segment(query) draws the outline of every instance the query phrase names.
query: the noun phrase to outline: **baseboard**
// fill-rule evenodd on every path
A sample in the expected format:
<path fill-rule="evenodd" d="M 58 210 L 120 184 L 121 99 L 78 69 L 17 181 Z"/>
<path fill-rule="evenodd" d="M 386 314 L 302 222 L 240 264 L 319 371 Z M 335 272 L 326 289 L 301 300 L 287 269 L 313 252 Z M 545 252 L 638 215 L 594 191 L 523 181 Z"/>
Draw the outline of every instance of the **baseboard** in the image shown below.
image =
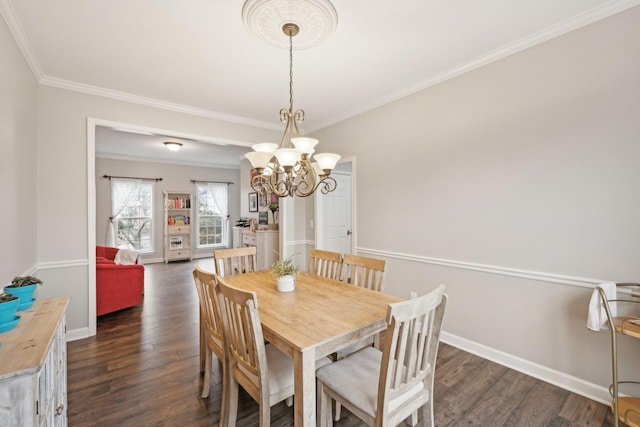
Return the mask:
<path fill-rule="evenodd" d="M 585 381 L 581 379 L 506 353 L 483 345 L 461 337 L 442 331 L 440 339 L 445 343 L 481 357 L 523 373 L 530 376 L 557 386 L 590 399 L 604 404 L 609 405 L 611 399 L 607 388 Z"/>
<path fill-rule="evenodd" d="M 90 337 L 89 336 L 89 330 L 86 326 L 85 328 L 81 328 L 72 330 L 67 330 L 66 335 L 66 340 L 67 342 L 74 341 L 86 338 Z"/>

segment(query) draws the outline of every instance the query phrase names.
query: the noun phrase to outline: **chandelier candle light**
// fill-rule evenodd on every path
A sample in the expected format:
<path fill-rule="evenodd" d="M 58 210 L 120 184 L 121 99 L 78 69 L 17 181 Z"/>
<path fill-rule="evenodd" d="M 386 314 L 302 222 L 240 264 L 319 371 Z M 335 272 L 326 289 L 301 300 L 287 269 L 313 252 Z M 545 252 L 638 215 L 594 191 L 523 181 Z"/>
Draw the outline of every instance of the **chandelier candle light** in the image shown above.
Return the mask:
<path fill-rule="evenodd" d="M 247 153 L 246 157 L 252 165 L 252 175 L 251 186 L 255 191 L 263 194 L 272 193 L 280 197 L 292 196 L 307 197 L 320 188 L 324 195 L 336 189 L 336 181 L 330 174 L 340 158 L 339 154 L 327 153 L 321 153 L 313 155 L 318 140 L 300 136 L 297 122 L 304 121 L 304 111 L 300 109 L 293 112 L 293 37 L 297 35 L 300 30 L 299 25 L 292 23 L 285 23 L 282 27 L 282 31 L 289 37 L 290 81 L 289 89 L 290 99 L 289 109 L 280 109 L 280 121 L 285 124 L 285 128 L 282 139 L 279 145 L 274 143 L 260 143 L 252 146 L 253 152 Z"/>

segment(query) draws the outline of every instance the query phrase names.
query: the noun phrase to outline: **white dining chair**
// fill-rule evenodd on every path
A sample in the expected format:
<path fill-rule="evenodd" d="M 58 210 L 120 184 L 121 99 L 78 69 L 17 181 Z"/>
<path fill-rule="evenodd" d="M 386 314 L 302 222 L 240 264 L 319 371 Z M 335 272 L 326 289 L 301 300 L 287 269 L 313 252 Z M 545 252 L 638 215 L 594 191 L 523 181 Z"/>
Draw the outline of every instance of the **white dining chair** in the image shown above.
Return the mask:
<path fill-rule="evenodd" d="M 382 351 L 372 347 L 367 347 L 345 358 L 317 370 L 319 427 L 332 426 L 331 405 L 332 398 L 369 425 L 384 426 L 395 426 L 412 415 L 417 409 L 422 411 L 424 425 L 433 427 L 433 388 L 436 359 L 442 322 L 447 300 L 444 285 L 440 285 L 436 290 L 418 298 L 390 304 L 387 313 L 387 327 Z"/>
<path fill-rule="evenodd" d="M 293 359 L 280 351 L 271 344 L 265 344 L 258 309 L 258 302 L 256 293 L 230 287 L 218 280 L 218 290 L 224 328 L 225 355 L 227 363 L 226 377 L 224 382 L 226 390 L 223 394 L 225 399 L 222 422 L 223 427 L 236 425 L 239 385 L 259 404 L 259 423 L 261 427 L 270 425 L 270 407 L 294 395 L 294 372 Z M 316 369 L 332 362 L 326 357 L 316 361 Z"/>

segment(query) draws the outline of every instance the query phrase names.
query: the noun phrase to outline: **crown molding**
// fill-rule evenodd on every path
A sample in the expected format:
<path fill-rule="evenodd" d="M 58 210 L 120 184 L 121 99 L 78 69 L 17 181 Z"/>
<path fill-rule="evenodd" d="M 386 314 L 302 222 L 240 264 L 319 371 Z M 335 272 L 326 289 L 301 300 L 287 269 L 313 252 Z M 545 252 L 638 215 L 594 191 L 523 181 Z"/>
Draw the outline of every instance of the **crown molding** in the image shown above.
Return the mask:
<path fill-rule="evenodd" d="M 185 161 L 181 161 L 162 159 L 148 157 L 128 155 L 118 155 L 95 152 L 95 158 L 114 160 L 121 160 L 126 161 L 151 163 L 186 166 L 212 168 L 234 170 L 240 170 L 240 165 L 235 166 L 233 165 L 207 162 Z"/>
<path fill-rule="evenodd" d="M 18 46 L 29 66 L 36 81 L 40 82 L 44 75 L 40 64 L 29 41 L 10 1 L 8 0 L 0 0 L 0 13 L 4 19 Z"/>
<path fill-rule="evenodd" d="M 599 6 L 557 24 L 505 45 L 498 49 L 491 51 L 472 61 L 461 64 L 439 75 L 372 101 L 357 108 L 309 128 L 308 132 L 312 133 L 369 111 L 423 90 L 476 69 L 527 49 L 562 35 L 578 29 L 640 4 L 640 0 L 611 0 Z"/>
<path fill-rule="evenodd" d="M 40 84 L 47 86 L 103 97 L 156 108 L 212 119 L 249 126 L 274 130 L 280 130 L 280 127 L 273 124 L 222 113 L 164 101 L 100 87 L 47 76 L 46 76 L 40 80 Z"/>
<path fill-rule="evenodd" d="M 441 74 L 404 89 L 397 91 L 310 127 L 305 131 L 312 133 L 428 88 L 546 41 L 613 15 L 640 4 L 640 0 L 611 0 L 590 10 L 490 52 L 472 61 L 461 64 Z M 45 75 L 28 39 L 9 0 L 0 0 L 0 11 L 26 60 L 37 82 L 44 85 L 118 100 L 196 116 L 265 129 L 280 131 L 281 127 L 275 124 L 164 101 L 52 77 Z"/>

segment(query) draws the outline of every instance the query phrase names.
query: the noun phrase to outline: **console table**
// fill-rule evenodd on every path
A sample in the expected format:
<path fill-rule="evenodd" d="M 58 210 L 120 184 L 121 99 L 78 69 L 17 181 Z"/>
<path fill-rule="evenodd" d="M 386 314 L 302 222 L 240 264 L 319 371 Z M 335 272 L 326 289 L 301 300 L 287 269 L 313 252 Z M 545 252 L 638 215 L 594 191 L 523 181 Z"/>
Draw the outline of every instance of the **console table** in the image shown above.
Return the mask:
<path fill-rule="evenodd" d="M 67 355 L 65 335 L 65 313 L 70 297 L 62 297 L 51 299 L 37 300 L 30 309 L 17 313 L 22 318 L 14 329 L 0 334 L 0 402 L 0 426 L 67 427 Z"/>

